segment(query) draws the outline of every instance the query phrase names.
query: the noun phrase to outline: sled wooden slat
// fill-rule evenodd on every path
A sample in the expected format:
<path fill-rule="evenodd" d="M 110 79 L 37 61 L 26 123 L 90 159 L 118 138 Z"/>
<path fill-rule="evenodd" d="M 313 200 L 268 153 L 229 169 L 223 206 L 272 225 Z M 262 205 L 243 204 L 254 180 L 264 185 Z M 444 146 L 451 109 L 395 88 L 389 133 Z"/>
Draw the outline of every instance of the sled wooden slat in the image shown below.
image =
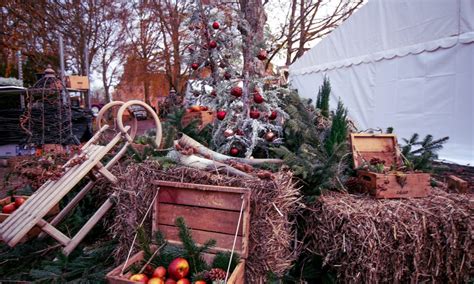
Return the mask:
<path fill-rule="evenodd" d="M 4 241 L 8 243 L 12 246 L 16 245 L 14 239 L 16 239 L 26 231 L 26 233 L 36 224 L 38 220 L 44 217 L 43 211 L 49 210 L 53 206 L 59 202 L 75 185 L 77 183 L 72 184 L 72 180 L 80 174 L 85 168 L 94 166 L 92 158 L 87 160 L 87 161 L 68 170 L 60 179 L 49 184 L 45 188 L 41 187 L 21 207 L 10 215 L 0 227 L 0 233 L 3 237 Z M 95 151 L 90 152 L 91 155 L 97 154 L 101 149 L 102 146 L 94 146 Z"/>
<path fill-rule="evenodd" d="M 6 242 L 8 235 L 13 235 L 19 232 L 15 231 L 10 231 L 11 227 L 16 227 L 21 230 L 21 228 L 17 222 L 22 222 L 29 221 L 28 216 L 32 217 L 32 215 L 37 214 L 37 210 L 40 210 L 44 203 L 50 199 L 61 193 L 54 189 L 61 187 L 64 183 L 68 183 L 75 173 L 83 167 L 88 165 L 84 163 L 72 168 L 66 173 L 62 177 L 62 178 L 56 181 L 49 181 L 41 187 L 19 208 L 13 213 L 4 221 L 0 227 L 0 234 Z M 94 155 L 94 152 L 90 153 Z"/>
<path fill-rule="evenodd" d="M 38 226 L 46 233 L 50 235 L 65 247 L 64 251 L 67 255 L 72 251 L 92 228 L 112 206 L 112 202 L 110 197 L 74 237 L 70 239 L 54 227 L 66 216 L 93 186 L 96 181 L 90 181 L 74 201 L 72 205 L 66 207 L 54 221 L 50 223 L 46 222 L 43 218 L 51 208 L 55 206 L 85 177 L 91 174 L 94 169 L 112 182 L 117 182 L 116 178 L 108 169 L 108 165 L 104 167 L 100 162 L 102 159 L 121 139 L 122 134 L 118 133 L 106 146 L 102 146 L 94 144 L 108 127 L 106 124 L 81 149 L 81 153 L 77 155 L 65 164 L 65 172 L 59 180 L 50 180 L 41 187 L 20 207 L 9 216 L 0 226 L 0 237 L 10 246 L 15 246 L 34 226 Z M 76 166 L 71 163 L 77 163 L 77 156 L 82 156 L 86 158 L 80 161 Z M 118 156 L 113 161 L 118 161 Z M 124 150 L 119 152 L 123 154 Z"/>

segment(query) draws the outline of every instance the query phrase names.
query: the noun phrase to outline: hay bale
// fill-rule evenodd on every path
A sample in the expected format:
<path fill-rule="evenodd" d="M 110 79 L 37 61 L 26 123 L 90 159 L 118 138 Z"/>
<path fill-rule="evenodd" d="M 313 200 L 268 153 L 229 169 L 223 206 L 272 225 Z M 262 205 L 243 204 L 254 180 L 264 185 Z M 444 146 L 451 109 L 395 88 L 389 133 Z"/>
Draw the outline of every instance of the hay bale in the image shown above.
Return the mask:
<path fill-rule="evenodd" d="M 113 238 L 118 240 L 119 244 L 115 252 L 115 256 L 117 263 L 123 262 L 129 250 L 136 228 L 141 221 L 154 195 L 156 186 L 151 184 L 149 180 L 161 180 L 190 183 L 250 188 L 252 190 L 251 197 L 251 214 L 249 244 L 249 255 L 247 261 L 246 278 L 249 283 L 265 282 L 266 276 L 271 273 L 281 276 L 289 269 L 298 256 L 298 248 L 294 247 L 293 242 L 296 234 L 293 217 L 302 206 L 300 193 L 292 179 L 292 174 L 286 171 L 276 172 L 274 180 L 248 179 L 207 172 L 186 167 L 177 167 L 162 169 L 157 162 L 148 161 L 140 164 L 131 164 L 117 173 L 119 180 L 116 189 L 118 193 L 114 224 L 109 227 Z M 150 220 L 147 220 L 145 228 L 151 228 Z"/>
<path fill-rule="evenodd" d="M 431 197 L 419 199 L 387 200 L 376 200 L 371 197 L 334 193 L 322 196 L 310 209 L 306 238 L 307 248 L 324 257 L 324 265 L 336 270 L 339 281 L 346 283 L 368 283 L 391 282 L 416 283 L 420 282 L 455 283 L 467 282 L 472 275 L 473 247 L 473 195 L 450 194 L 434 188 Z"/>

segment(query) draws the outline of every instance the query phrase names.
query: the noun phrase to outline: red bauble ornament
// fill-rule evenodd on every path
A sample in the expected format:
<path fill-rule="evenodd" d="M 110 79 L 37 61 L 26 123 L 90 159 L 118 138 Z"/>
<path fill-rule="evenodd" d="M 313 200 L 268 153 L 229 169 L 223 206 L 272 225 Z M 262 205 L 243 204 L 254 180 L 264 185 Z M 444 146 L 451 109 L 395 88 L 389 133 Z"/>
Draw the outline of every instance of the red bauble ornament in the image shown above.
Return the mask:
<path fill-rule="evenodd" d="M 217 119 L 222 120 L 224 119 L 227 113 L 226 112 L 221 110 L 222 111 L 218 111 L 216 115 Z"/>
<path fill-rule="evenodd" d="M 277 118 L 277 112 L 275 111 L 271 111 L 270 116 L 269 114 L 268 119 L 273 120 Z"/>
<path fill-rule="evenodd" d="M 226 138 L 234 135 L 234 131 L 231 129 L 227 129 L 224 131 L 224 135 Z"/>
<path fill-rule="evenodd" d="M 224 73 L 224 77 L 226 80 L 230 80 L 232 76 L 230 73 L 226 72 Z"/>
<path fill-rule="evenodd" d="M 214 90 L 212 90 L 210 94 L 211 96 L 216 97 L 217 96 L 217 92 Z"/>
<path fill-rule="evenodd" d="M 264 139 L 269 142 L 271 142 L 276 138 L 276 134 L 274 132 L 270 131 L 268 132 L 264 135 Z"/>
<path fill-rule="evenodd" d="M 215 30 L 219 29 L 220 25 L 216 20 L 215 23 L 214 21 L 212 25 L 213 29 L 217 29 Z"/>
<path fill-rule="evenodd" d="M 254 102 L 258 104 L 262 103 L 264 100 L 261 94 L 257 92 L 255 93 L 254 94 Z"/>
<path fill-rule="evenodd" d="M 260 116 L 260 112 L 258 110 L 254 109 L 252 110 L 251 110 L 249 114 L 251 118 L 256 119 L 258 119 Z"/>
<path fill-rule="evenodd" d="M 192 62 L 191 67 L 193 70 L 197 70 L 199 68 L 199 64 L 197 63 L 193 63 Z"/>
<path fill-rule="evenodd" d="M 257 57 L 259 60 L 263 60 L 262 61 L 267 59 L 267 51 L 262 49 L 262 51 L 261 49 L 257 55 Z"/>
<path fill-rule="evenodd" d="M 233 156 L 237 156 L 239 153 L 240 152 L 238 148 L 234 147 L 233 146 L 230 150 L 230 155 Z"/>
<path fill-rule="evenodd" d="M 230 94 L 236 97 L 241 97 L 243 92 L 242 88 L 237 86 L 236 86 L 232 88 L 230 93 L 232 93 Z"/>
<path fill-rule="evenodd" d="M 213 40 L 212 39 L 209 43 L 209 47 L 212 48 L 216 48 L 217 46 L 217 42 Z"/>

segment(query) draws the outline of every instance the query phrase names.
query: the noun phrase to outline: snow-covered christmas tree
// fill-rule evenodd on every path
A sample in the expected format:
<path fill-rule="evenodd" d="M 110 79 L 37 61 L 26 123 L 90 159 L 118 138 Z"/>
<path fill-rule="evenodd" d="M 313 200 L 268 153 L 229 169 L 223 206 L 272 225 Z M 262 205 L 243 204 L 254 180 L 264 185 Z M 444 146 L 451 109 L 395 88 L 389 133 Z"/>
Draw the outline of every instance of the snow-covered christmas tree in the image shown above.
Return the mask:
<path fill-rule="evenodd" d="M 186 107 L 197 105 L 206 106 L 215 111 L 216 117 L 213 127 L 211 147 L 220 152 L 234 156 L 247 157 L 254 155 L 265 156 L 269 147 L 278 145 L 282 143 L 282 125 L 288 115 L 279 107 L 280 89 L 266 84 L 270 79 L 254 72 L 245 72 L 243 66 L 242 46 L 244 41 L 242 35 L 242 30 L 248 25 L 240 14 L 231 4 L 215 6 L 197 3 L 196 8 L 188 24 L 192 33 L 192 37 L 188 49 L 189 54 L 187 59 L 190 67 L 190 79 L 185 100 Z M 248 46 L 255 58 L 254 64 L 260 64 L 267 59 L 264 42 L 255 42 Z"/>

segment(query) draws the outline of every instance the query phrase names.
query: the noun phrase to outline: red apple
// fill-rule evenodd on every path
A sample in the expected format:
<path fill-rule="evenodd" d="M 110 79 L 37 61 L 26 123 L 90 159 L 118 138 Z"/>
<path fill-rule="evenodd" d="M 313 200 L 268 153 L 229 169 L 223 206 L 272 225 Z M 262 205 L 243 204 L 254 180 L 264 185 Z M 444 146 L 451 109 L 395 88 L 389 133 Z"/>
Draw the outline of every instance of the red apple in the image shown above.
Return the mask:
<path fill-rule="evenodd" d="M 226 112 L 221 110 L 222 111 L 218 111 L 216 115 L 217 119 L 222 120 L 225 118 L 226 114 Z"/>
<path fill-rule="evenodd" d="M 17 207 L 17 208 L 23 204 L 26 200 L 25 198 L 21 197 L 16 197 L 15 200 L 15 207 Z"/>
<path fill-rule="evenodd" d="M 3 205 L 2 212 L 2 213 L 7 214 L 9 214 L 15 211 L 16 209 L 14 201 L 13 203 L 8 204 L 4 206 Z"/>
<path fill-rule="evenodd" d="M 176 281 L 174 279 L 168 278 L 167 280 L 166 278 L 165 284 L 176 284 Z"/>
<path fill-rule="evenodd" d="M 217 42 L 213 40 L 212 39 L 209 43 L 209 47 L 212 48 L 216 48 L 217 46 Z"/>
<path fill-rule="evenodd" d="M 213 29 L 219 29 L 220 25 L 216 20 L 215 23 L 214 21 L 212 25 Z"/>
<path fill-rule="evenodd" d="M 156 268 L 155 269 L 153 272 L 152 276 L 155 278 L 164 278 L 166 276 L 166 272 L 167 272 L 166 268 L 162 266 L 160 266 Z"/>
<path fill-rule="evenodd" d="M 270 115 L 267 117 L 271 120 L 272 120 L 276 119 L 277 115 L 277 112 L 275 111 L 271 111 Z"/>
<path fill-rule="evenodd" d="M 251 118 L 256 119 L 258 119 L 260 116 L 260 112 L 258 110 L 254 109 L 252 110 L 251 110 L 249 114 Z"/>
<path fill-rule="evenodd" d="M 135 274 L 133 275 L 128 279 L 135 282 L 143 283 L 147 283 L 149 279 L 148 278 L 145 274 Z"/>
<path fill-rule="evenodd" d="M 197 63 L 192 63 L 191 67 L 193 70 L 197 70 L 199 66 L 199 64 Z"/>
<path fill-rule="evenodd" d="M 191 284 L 191 283 L 188 279 L 184 278 L 183 278 L 179 280 L 178 279 L 177 284 Z"/>
<path fill-rule="evenodd" d="M 168 267 L 168 273 L 170 277 L 176 280 L 182 279 L 182 278 L 186 277 L 189 271 L 189 265 L 186 259 L 180 257 L 173 260 Z"/>
<path fill-rule="evenodd" d="M 238 97 L 242 96 L 243 91 L 241 87 L 236 86 L 232 88 L 230 93 L 232 94 L 230 95 L 234 95 L 232 96 Z"/>
<path fill-rule="evenodd" d="M 162 278 L 154 277 L 150 279 L 147 283 L 148 284 L 165 284 L 165 282 Z"/>

